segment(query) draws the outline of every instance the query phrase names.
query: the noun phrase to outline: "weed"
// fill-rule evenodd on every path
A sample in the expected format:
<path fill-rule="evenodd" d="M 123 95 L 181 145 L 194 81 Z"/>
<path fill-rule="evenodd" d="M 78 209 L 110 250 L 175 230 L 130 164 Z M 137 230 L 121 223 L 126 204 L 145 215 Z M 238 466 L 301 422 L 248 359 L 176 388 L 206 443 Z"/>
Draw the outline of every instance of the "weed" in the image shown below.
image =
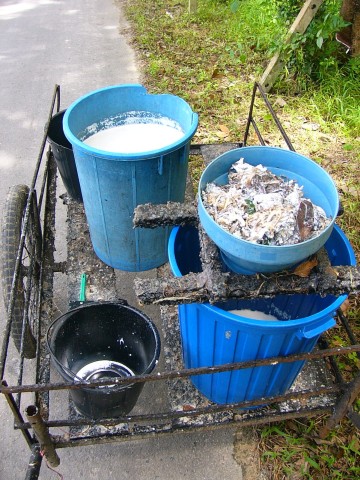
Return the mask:
<path fill-rule="evenodd" d="M 352 480 L 360 476 L 360 457 L 359 444 L 360 438 L 358 432 L 354 432 L 344 424 L 342 435 L 338 435 L 337 431 L 332 432 L 327 440 L 323 440 L 318 437 L 318 431 L 326 418 L 325 417 L 315 420 L 311 419 L 301 420 L 291 420 L 263 428 L 260 433 L 261 439 L 262 459 L 265 467 L 271 479 L 292 479 L 300 480 L 304 479 L 321 480 Z"/>

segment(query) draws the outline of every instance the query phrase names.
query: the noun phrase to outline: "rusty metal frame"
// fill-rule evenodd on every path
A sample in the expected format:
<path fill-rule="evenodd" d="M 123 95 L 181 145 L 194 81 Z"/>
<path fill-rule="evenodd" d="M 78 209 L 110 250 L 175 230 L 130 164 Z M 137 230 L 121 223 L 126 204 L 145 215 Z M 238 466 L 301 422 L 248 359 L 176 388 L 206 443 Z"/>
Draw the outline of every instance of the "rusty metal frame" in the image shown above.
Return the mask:
<path fill-rule="evenodd" d="M 81 388 L 83 384 L 50 383 L 50 364 L 44 341 L 44 333 L 51 317 L 54 272 L 65 270 L 54 262 L 56 185 L 56 167 L 51 150 L 44 154 L 48 128 L 54 109 L 60 110 L 60 87 L 56 85 L 29 195 L 27 213 L 36 194 L 35 187 L 42 162 L 45 156 L 45 171 L 37 204 L 39 218 L 43 217 L 41 285 L 40 297 L 41 307 L 39 318 L 39 336 L 37 340 L 36 374 L 34 384 L 8 385 L 5 375 L 14 298 L 13 293 L 9 307 L 7 324 L 0 359 L 1 386 L 0 391 L 5 397 L 13 414 L 16 428 L 21 431 L 32 452 L 26 479 L 37 479 L 40 471 L 43 449 L 54 466 L 58 459 L 55 449 L 128 440 L 178 432 L 219 427 L 257 425 L 291 418 L 308 417 L 329 413 L 329 418 L 321 433 L 323 437 L 346 415 L 357 421 L 351 406 L 360 392 L 360 372 L 355 373 L 353 380 L 345 381 L 337 364 L 336 358 L 355 352 L 360 356 L 360 344 L 356 339 L 345 316 L 339 311 L 338 318 L 349 338 L 350 346 L 330 348 L 323 342 L 319 342 L 320 349 L 313 352 L 217 366 L 192 369 L 174 369 L 170 371 L 116 380 L 92 382 L 89 387 L 117 383 L 121 384 L 150 381 L 176 385 L 177 382 L 185 382 L 193 374 L 209 374 L 271 364 L 305 360 L 310 362 L 320 360 L 329 364 L 334 380 L 331 385 L 315 389 L 290 392 L 280 396 L 226 405 L 208 404 L 197 407 L 137 415 L 129 415 L 97 422 L 81 417 L 49 420 L 49 394 L 54 391 Z M 250 127 L 254 128 L 260 143 L 265 144 L 254 116 L 255 100 L 260 93 L 289 149 L 294 149 L 277 116 L 260 85 L 255 82 L 243 142 L 229 145 L 234 148 L 247 144 Z M 295 407 L 281 412 L 277 406 L 282 402 L 317 398 L 327 400 L 320 406 Z M 20 395 L 30 392 L 34 395 L 34 405 L 27 406 L 28 421 L 24 420 L 20 410 Z M 26 230 L 21 239 L 13 284 L 18 274 Z M 50 434 L 50 428 L 67 427 L 70 433 L 60 435 Z M 190 153 L 204 155 L 206 145 L 193 145 Z M 265 404 L 271 407 L 249 410 L 249 407 L 260 406 Z M 97 429 L 100 423 L 107 428 L 105 432 Z M 24 362 L 23 352 L 20 352 L 20 361 Z M 85 433 L 80 430 L 86 426 Z"/>

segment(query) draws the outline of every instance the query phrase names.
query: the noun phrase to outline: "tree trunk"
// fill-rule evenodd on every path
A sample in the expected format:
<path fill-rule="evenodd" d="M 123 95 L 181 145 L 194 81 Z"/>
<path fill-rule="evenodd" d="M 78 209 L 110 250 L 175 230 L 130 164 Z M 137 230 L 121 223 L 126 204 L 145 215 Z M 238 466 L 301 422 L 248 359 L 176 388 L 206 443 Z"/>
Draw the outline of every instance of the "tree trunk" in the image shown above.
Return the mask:
<path fill-rule="evenodd" d="M 344 20 L 352 24 L 343 29 L 339 32 L 337 37 L 339 41 L 347 46 L 351 50 L 352 56 L 358 56 L 360 53 L 360 0 L 343 0 L 340 12 L 341 15 Z"/>

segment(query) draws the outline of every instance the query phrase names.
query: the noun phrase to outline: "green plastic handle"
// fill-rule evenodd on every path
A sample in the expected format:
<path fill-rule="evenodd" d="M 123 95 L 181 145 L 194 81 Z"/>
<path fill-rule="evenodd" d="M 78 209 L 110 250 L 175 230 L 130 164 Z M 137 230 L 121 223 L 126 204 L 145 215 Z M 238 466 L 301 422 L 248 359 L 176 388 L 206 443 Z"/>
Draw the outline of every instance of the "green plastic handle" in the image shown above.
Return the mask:
<path fill-rule="evenodd" d="M 79 301 L 81 302 L 85 302 L 86 298 L 86 292 L 85 294 L 86 288 L 86 281 L 87 277 L 85 273 L 84 272 L 81 276 L 80 286 L 80 290 Z"/>

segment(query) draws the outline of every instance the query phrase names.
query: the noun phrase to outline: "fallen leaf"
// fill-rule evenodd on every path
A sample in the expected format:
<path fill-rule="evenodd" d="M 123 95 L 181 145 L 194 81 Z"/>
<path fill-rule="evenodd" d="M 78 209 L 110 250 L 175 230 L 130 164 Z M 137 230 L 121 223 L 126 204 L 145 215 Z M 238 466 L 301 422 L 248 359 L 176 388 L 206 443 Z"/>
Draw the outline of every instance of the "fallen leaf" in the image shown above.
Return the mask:
<path fill-rule="evenodd" d="M 305 278 L 309 276 L 312 269 L 316 266 L 317 266 L 318 262 L 316 257 L 314 257 L 304 262 L 297 267 L 296 268 L 293 273 L 298 276 L 301 277 Z"/>
<path fill-rule="evenodd" d="M 219 78 L 223 78 L 225 76 L 224 73 L 222 73 L 219 69 L 215 68 L 212 74 L 212 77 L 210 77 L 214 79 Z"/>
<path fill-rule="evenodd" d="M 226 136 L 230 135 L 230 131 L 228 127 L 224 125 L 219 125 L 219 129 L 225 134 L 226 134 Z"/>
<path fill-rule="evenodd" d="M 306 240 L 311 232 L 314 220 L 314 216 L 313 205 L 309 200 L 305 199 L 300 202 L 299 209 L 297 215 L 297 223 L 300 235 L 302 241 Z"/>
<path fill-rule="evenodd" d="M 342 312 L 342 313 L 346 314 L 347 310 L 348 311 L 350 307 L 350 302 L 347 298 L 342 304 L 340 307 L 340 309 Z"/>
<path fill-rule="evenodd" d="M 182 406 L 183 411 L 190 411 L 195 409 L 195 407 L 191 405 L 186 404 Z"/>

